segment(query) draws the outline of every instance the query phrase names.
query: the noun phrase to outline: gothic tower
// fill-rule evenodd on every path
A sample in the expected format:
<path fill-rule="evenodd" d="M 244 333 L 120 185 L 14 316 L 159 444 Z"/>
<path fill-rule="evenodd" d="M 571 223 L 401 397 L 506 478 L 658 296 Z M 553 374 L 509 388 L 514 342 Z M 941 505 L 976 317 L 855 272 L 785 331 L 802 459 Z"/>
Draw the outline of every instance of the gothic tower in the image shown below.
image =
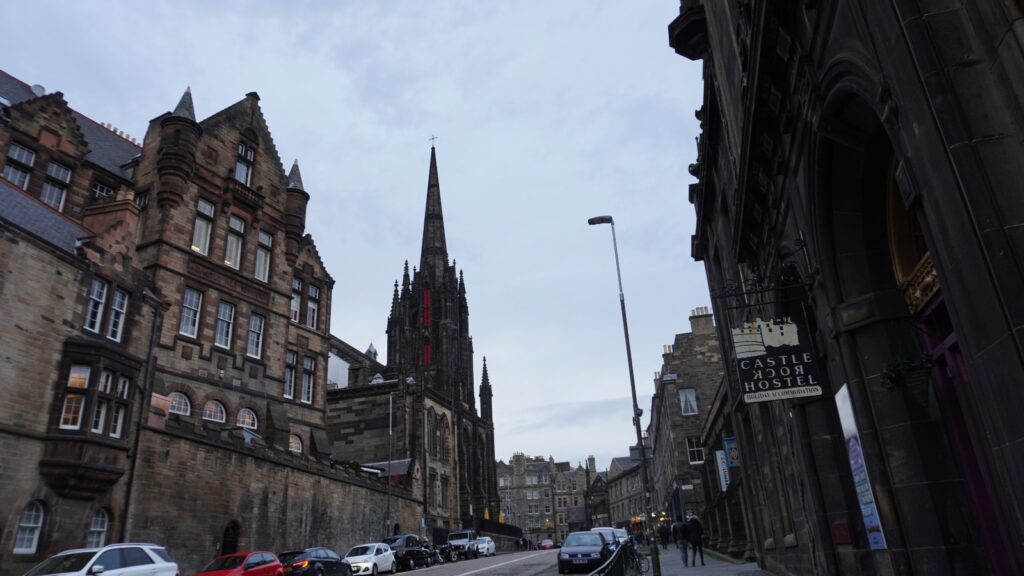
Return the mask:
<path fill-rule="evenodd" d="M 472 518 L 497 518 L 497 491 L 493 445 L 494 437 L 491 406 L 492 390 L 484 367 L 484 383 L 480 389 L 480 413 L 477 412 L 473 360 L 473 342 L 469 332 L 469 314 L 464 275 L 449 258 L 446 242 L 435 147 L 431 147 L 427 192 L 419 267 L 410 272 L 408 261 L 404 267 L 402 281 L 395 283 L 387 331 L 387 365 L 390 371 L 400 374 L 414 374 L 421 383 L 425 406 L 433 406 L 439 413 L 450 409 L 453 421 L 450 440 L 454 449 L 451 472 L 458 477 L 458 516 L 464 525 L 471 525 Z M 446 471 L 443 458 L 437 461 L 436 475 L 442 479 Z M 424 452 L 433 453 L 435 444 L 423 442 Z M 433 480 L 429 480 L 426 492 L 430 493 Z"/>

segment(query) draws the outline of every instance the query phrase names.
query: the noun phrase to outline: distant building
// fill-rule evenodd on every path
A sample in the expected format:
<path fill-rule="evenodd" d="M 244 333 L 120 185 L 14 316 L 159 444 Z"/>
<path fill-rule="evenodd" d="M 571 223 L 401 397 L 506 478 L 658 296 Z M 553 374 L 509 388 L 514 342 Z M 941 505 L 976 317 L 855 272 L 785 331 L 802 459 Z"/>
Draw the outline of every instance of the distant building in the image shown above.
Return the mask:
<path fill-rule="evenodd" d="M 662 369 L 655 378 L 648 435 L 653 440 L 652 477 L 651 489 L 655 512 L 663 514 L 662 518 L 673 519 L 678 516 L 686 517 L 702 511 L 706 499 L 702 474 L 706 461 L 711 461 L 718 446 L 702 444 L 701 433 L 713 399 L 722 379 L 723 367 L 718 341 L 711 313 L 705 308 L 697 308 L 690 317 L 691 332 L 677 334 L 673 344 L 665 347 Z"/>
<path fill-rule="evenodd" d="M 644 494 L 640 461 L 626 457 L 618 457 L 613 459 L 607 474 L 608 505 L 611 525 L 618 527 L 629 528 L 636 533 L 641 533 L 646 507 L 644 501 Z"/>
<path fill-rule="evenodd" d="M 585 501 L 587 473 L 582 465 L 573 466 L 567 462 L 555 462 L 553 457 L 529 457 L 522 453 L 515 453 L 509 463 L 499 461 L 496 465 L 503 522 L 522 528 L 524 537 L 535 544 L 546 537 L 561 542 L 571 529 L 570 525 L 573 518 L 579 523 Z"/>

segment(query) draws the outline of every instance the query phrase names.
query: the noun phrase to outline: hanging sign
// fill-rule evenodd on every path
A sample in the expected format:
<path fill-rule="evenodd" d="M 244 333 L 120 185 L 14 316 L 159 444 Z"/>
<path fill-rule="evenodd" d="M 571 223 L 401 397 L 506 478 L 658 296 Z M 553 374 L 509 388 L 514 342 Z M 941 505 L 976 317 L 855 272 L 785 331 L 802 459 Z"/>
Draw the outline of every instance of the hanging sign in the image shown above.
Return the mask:
<path fill-rule="evenodd" d="M 735 437 L 725 437 L 723 442 L 729 468 L 739 468 L 741 464 L 739 449 Z"/>
<path fill-rule="evenodd" d="M 756 319 L 731 330 L 736 358 L 735 362 L 745 402 L 750 403 L 803 397 L 820 396 L 822 392 L 816 358 L 809 343 L 806 328 L 800 326 L 788 317 L 766 320 Z"/>
<path fill-rule="evenodd" d="M 724 492 L 728 488 L 730 479 L 727 461 L 725 452 L 721 450 L 717 450 L 715 453 L 717 466 L 718 470 L 721 490 Z"/>

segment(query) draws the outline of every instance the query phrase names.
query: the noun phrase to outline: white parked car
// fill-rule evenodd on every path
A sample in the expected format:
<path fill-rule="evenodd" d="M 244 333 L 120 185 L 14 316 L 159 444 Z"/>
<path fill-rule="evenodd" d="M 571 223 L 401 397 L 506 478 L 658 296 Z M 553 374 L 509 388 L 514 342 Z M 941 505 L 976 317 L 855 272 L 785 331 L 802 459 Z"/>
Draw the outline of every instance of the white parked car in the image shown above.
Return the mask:
<path fill-rule="evenodd" d="M 480 556 L 494 556 L 496 553 L 496 544 L 490 537 L 480 536 L 477 541 L 478 552 Z"/>
<path fill-rule="evenodd" d="M 141 543 L 120 543 L 97 548 L 67 550 L 49 558 L 27 572 L 24 576 L 45 576 L 49 575 L 72 576 L 85 576 L 102 574 L 106 576 L 179 576 L 178 566 L 164 548 L 158 545 Z"/>
<path fill-rule="evenodd" d="M 355 546 L 345 555 L 344 561 L 350 564 L 352 575 L 362 575 L 366 574 L 375 575 L 382 572 L 396 573 L 397 569 L 397 563 L 394 553 L 386 543 L 368 543 Z"/>

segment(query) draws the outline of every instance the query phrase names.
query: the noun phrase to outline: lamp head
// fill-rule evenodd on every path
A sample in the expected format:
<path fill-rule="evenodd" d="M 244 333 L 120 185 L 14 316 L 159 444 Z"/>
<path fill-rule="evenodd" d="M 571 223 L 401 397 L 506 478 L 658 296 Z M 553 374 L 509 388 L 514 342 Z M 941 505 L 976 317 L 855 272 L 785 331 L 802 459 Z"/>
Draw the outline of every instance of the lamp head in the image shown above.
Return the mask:
<path fill-rule="evenodd" d="M 609 224 L 614 224 L 612 216 L 608 215 L 604 215 L 602 216 L 598 216 L 588 219 L 588 225 Z"/>

